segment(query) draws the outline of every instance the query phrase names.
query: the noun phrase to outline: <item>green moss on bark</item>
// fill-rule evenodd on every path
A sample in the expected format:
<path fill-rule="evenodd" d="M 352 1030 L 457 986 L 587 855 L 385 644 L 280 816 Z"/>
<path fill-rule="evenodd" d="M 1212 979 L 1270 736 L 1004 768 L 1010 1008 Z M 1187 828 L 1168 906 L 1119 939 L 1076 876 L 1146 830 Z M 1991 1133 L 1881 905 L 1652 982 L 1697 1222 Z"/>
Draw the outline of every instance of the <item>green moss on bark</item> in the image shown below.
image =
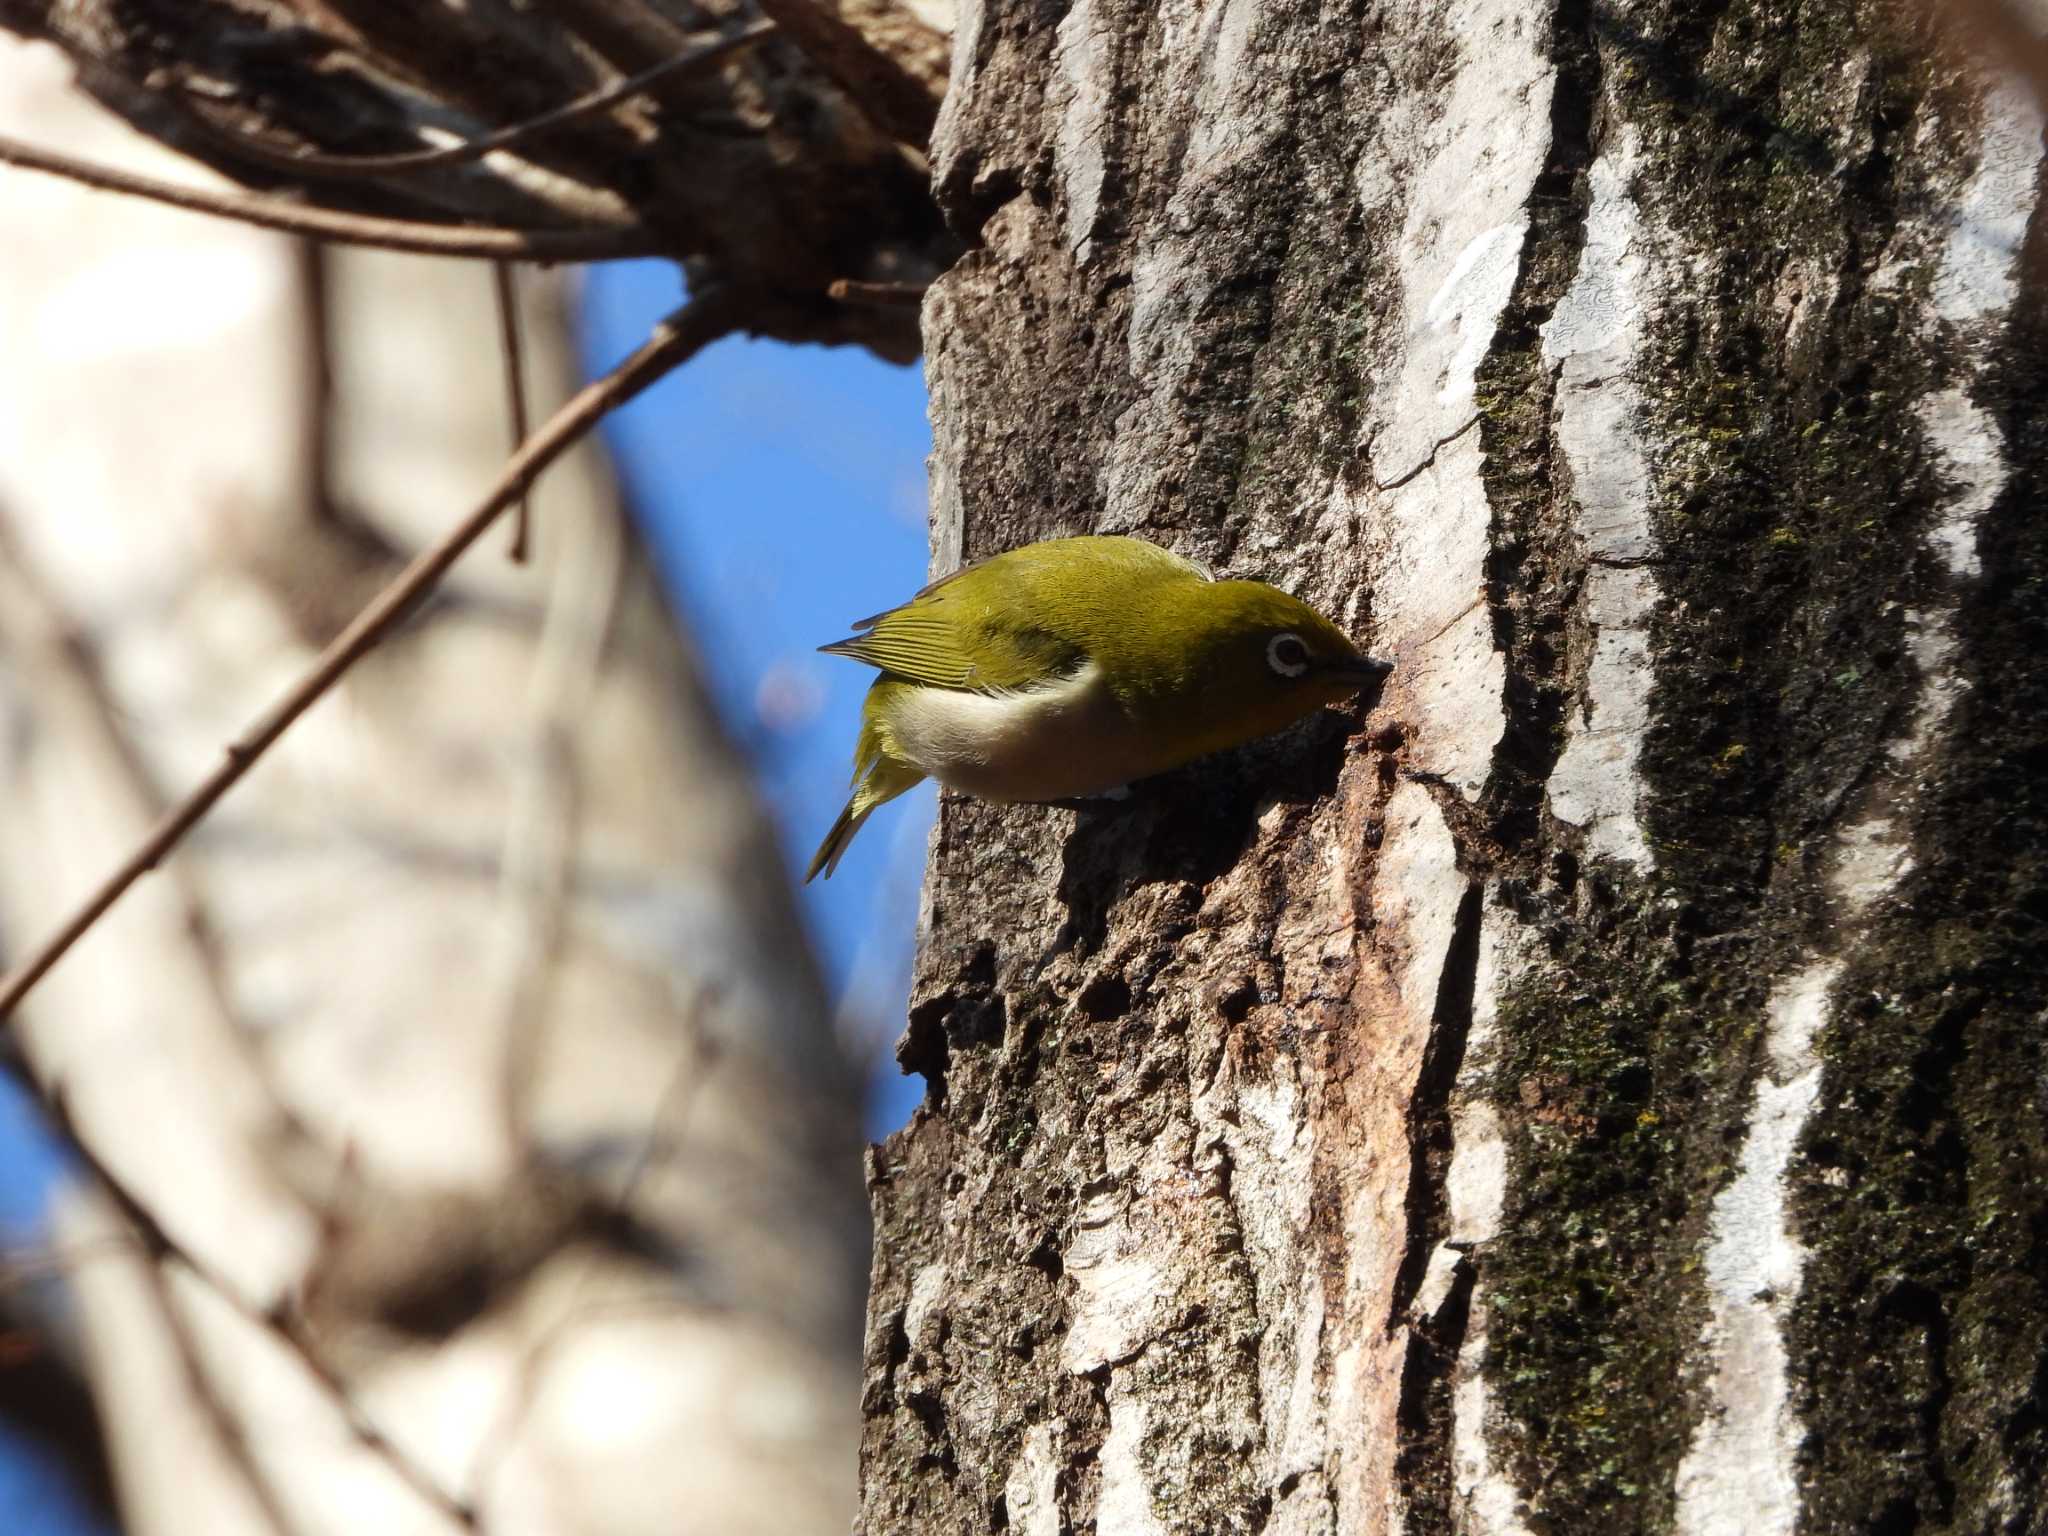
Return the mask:
<path fill-rule="evenodd" d="M 1791 1339 L 1806 1424 L 1814 1529 L 2023 1533 L 2048 1525 L 2048 1091 L 2048 586 L 2048 540 L 2038 512 L 2048 484 L 2048 382 L 2040 363 L 2044 334 L 2037 313 L 2022 320 L 2001 370 L 2014 387 L 1997 410 L 2014 477 L 1977 532 L 1986 577 L 1965 587 L 1955 622 L 1960 677 L 1939 772 L 1920 787 L 1923 829 L 1913 848 L 1916 867 L 1881 916 L 1876 941 L 1841 983 L 1845 1005 L 1824 1044 L 1829 1071 L 1796 1189 L 1796 1216 L 1817 1241 Z"/>
<path fill-rule="evenodd" d="M 1915 404 L 1945 380 L 1916 318 L 1913 270 L 1876 280 L 1901 226 L 1957 182 L 1968 111 L 1940 60 L 1849 6 L 1736 4 L 1710 10 L 1593 17 L 1610 94 L 1596 137 L 1633 125 L 1645 159 L 1638 195 L 1650 217 L 1710 259 L 1704 292 L 1668 294 L 1655 323 L 1648 436 L 1654 442 L 1658 684 L 1641 765 L 1652 881 L 1512 856 L 1542 807 L 1517 800 L 1513 773 L 1494 776 L 1511 899 L 1551 952 L 1503 1004 L 1493 1093 L 1518 1132 L 1507 1232 L 1484 1259 L 1494 1382 L 1538 1525 L 1558 1531 L 1667 1529 L 1673 1477 L 1697 1419 L 1668 1393 L 1697 1342 L 1704 1307 L 1695 1262 L 1746 1116 L 1770 981 L 1829 944 L 1836 919 L 1822 882 L 1831 838 L 1881 773 L 1923 683 L 1908 653 L 1907 613 L 1948 603 L 1946 578 L 1920 546 L 1942 490 L 1925 456 Z M 2038 1489 L 2011 1470 L 2041 1463 L 2043 1195 L 2038 1099 L 2043 981 L 2041 850 L 2041 554 L 2013 514 L 1997 587 L 1966 605 L 1964 766 L 1922 805 L 1921 874 L 1859 948 L 1880 957 L 1845 978 L 1799 1203 L 1815 1252 L 1793 1331 L 1813 1529 L 2015 1529 L 2013 1510 L 2039 1515 Z M 1550 553 L 1533 337 L 1508 330 L 1489 368 L 1488 459 L 1514 465 L 1490 476 L 1511 594 L 1572 587 L 1575 571 Z M 1526 783 L 1556 761 L 1540 688 L 1509 721 Z M 1523 279 L 1530 302 L 1559 290 L 1539 253 Z M 2006 411 L 2011 422 L 2039 419 L 2039 374 Z M 1530 850 L 1570 849 L 1570 831 L 1548 823 Z"/>

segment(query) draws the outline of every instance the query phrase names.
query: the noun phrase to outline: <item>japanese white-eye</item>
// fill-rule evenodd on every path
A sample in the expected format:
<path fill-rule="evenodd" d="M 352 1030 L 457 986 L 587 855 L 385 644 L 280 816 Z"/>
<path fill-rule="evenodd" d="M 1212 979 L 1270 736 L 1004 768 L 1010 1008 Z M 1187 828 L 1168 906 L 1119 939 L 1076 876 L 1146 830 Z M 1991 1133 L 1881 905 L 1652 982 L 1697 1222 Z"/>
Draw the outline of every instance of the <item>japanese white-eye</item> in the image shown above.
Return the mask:
<path fill-rule="evenodd" d="M 898 607 L 855 623 L 856 635 L 820 648 L 880 669 L 865 699 L 854 761 L 853 793 L 811 862 L 806 880 L 831 871 L 872 811 L 929 776 L 951 788 L 994 801 L 1049 801 L 1094 795 L 1264 735 L 1380 681 L 1391 664 L 1364 656 L 1340 630 L 1310 606 L 1260 581 L 1214 579 L 1201 565 L 1129 536 L 1085 536 L 1038 541 L 982 560 L 934 583 Z"/>

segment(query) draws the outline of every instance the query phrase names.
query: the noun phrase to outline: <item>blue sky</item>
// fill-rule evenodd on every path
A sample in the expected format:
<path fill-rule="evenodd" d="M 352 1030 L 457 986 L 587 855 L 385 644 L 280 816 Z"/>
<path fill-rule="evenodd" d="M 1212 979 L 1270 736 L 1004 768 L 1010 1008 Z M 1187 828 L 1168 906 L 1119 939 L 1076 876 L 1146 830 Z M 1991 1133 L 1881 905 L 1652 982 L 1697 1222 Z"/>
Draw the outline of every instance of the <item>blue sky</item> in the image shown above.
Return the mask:
<path fill-rule="evenodd" d="M 926 473 L 930 436 L 921 368 L 886 365 L 864 351 L 731 338 L 708 349 L 609 420 L 605 428 L 665 581 L 696 638 L 730 728 L 754 762 L 796 880 L 845 800 L 859 706 L 873 673 L 854 662 L 816 654 L 816 647 L 844 637 L 852 621 L 898 603 L 924 584 L 928 561 Z M 922 1080 L 900 1075 L 889 1052 L 903 1023 L 919 886 L 935 794 L 928 784 L 875 814 L 833 876 L 802 888 L 804 910 L 847 1025 L 880 1060 L 871 1078 L 870 1135 L 900 1127 L 921 1095 Z M 652 261 L 610 264 L 591 271 L 584 305 L 586 368 L 606 367 L 639 343 L 680 298 L 674 267 Z"/>
<path fill-rule="evenodd" d="M 30 1101 L 11 1076 L 0 1075 L 0 1258 L 37 1247 L 42 1240 L 49 1189 L 65 1168 L 63 1150 L 48 1128 L 40 1107 Z M 9 1436 L 0 1436 L 0 1530 L 15 1536 L 100 1536 L 106 1530 L 77 1496 L 63 1472 L 44 1458 L 34 1444 Z"/>
<path fill-rule="evenodd" d="M 736 337 L 709 349 L 612 419 L 605 427 L 665 582 L 691 627 L 729 726 L 756 766 L 796 880 L 843 802 L 860 702 L 871 673 L 852 662 L 816 655 L 816 646 L 841 638 L 852 620 L 896 603 L 924 583 L 927 561 L 925 466 L 930 444 L 921 369 L 889 366 L 856 349 L 800 348 Z M 831 878 L 802 889 L 803 908 L 849 1035 L 874 1056 L 867 1120 L 873 1137 L 900 1127 L 921 1095 L 922 1079 L 902 1077 L 889 1053 L 904 1018 L 918 892 L 934 796 L 928 785 L 877 813 Z M 46 1194 L 63 1161 L 36 1108 L 0 1077 L 0 1255 L 39 1242 Z M 586 367 L 604 367 L 636 345 L 680 297 L 673 266 L 651 262 L 607 265 L 589 272 L 584 306 Z M 102 1532 L 32 1446 L 0 1436 L 0 1530 L 15 1536 L 101 1536 Z"/>

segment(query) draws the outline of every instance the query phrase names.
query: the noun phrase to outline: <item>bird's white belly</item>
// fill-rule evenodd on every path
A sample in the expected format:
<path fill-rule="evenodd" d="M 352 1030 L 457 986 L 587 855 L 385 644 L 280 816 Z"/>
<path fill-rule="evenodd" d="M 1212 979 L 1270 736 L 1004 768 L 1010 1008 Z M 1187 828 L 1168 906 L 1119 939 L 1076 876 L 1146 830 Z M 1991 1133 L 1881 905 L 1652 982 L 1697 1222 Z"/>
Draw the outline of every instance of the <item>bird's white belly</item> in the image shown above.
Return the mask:
<path fill-rule="evenodd" d="M 898 752 L 940 783 L 982 798 L 1000 801 L 1044 800 L 1093 795 L 1119 786 L 1162 768 L 1156 742 L 1128 717 L 1091 663 L 1072 676 L 1035 690 L 996 696 L 929 687 L 907 690 L 891 712 L 890 724 Z"/>

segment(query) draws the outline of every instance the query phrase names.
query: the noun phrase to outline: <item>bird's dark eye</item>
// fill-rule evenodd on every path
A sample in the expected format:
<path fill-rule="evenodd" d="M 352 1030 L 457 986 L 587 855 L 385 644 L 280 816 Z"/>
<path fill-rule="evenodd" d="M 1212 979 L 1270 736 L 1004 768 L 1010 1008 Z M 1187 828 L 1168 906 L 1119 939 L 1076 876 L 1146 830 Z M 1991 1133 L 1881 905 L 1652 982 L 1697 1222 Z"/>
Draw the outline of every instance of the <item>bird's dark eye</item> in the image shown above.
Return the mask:
<path fill-rule="evenodd" d="M 1273 672 L 1284 678 L 1299 678 L 1309 669 L 1310 653 L 1304 641 L 1296 634 L 1288 632 L 1275 635 L 1269 640 L 1266 650 L 1268 663 Z"/>

